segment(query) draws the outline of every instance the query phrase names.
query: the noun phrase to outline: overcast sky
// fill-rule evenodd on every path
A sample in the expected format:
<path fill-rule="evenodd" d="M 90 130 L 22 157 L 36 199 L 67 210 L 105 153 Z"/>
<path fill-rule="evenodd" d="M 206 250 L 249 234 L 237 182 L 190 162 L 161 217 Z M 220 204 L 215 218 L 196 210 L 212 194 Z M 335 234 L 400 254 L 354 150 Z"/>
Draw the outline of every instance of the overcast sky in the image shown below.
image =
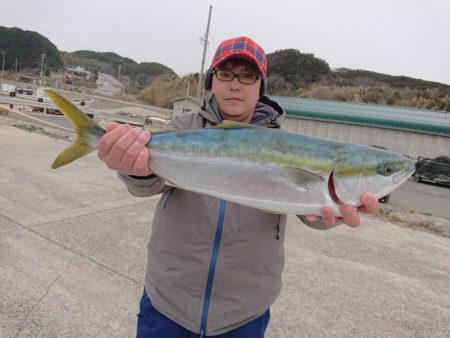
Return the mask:
<path fill-rule="evenodd" d="M 450 84 L 450 0 L 271 0 L 210 1 L 196 0 L 130 0 L 126 1 L 86 0 L 69 1 L 57 0 L 0 0 L 0 25 L 36 31 L 50 39 L 61 51 L 71 51 L 86 49 L 102 52 L 111 51 L 139 62 L 159 62 L 171 68 L 180 75 L 200 70 L 202 51 L 200 37 L 205 34 L 209 5 L 213 5 L 210 34 L 210 47 L 207 53 L 207 65 L 216 47 L 223 39 L 244 35 L 251 37 L 269 53 L 279 49 L 293 48 L 305 53 L 311 53 L 327 62 L 333 68 L 342 67 L 367 70 L 394 75 L 402 75 Z"/>

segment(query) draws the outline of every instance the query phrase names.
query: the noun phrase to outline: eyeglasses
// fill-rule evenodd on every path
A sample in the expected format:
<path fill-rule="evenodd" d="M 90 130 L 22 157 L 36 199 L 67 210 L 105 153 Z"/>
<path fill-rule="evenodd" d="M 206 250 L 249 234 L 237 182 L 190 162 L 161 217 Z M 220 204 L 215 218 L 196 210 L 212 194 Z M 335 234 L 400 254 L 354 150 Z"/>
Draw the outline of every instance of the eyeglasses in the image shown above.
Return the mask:
<path fill-rule="evenodd" d="M 235 77 L 237 77 L 240 83 L 244 84 L 249 85 L 256 83 L 257 80 L 261 78 L 259 75 L 251 72 L 237 73 L 232 72 L 227 70 L 222 70 L 218 69 L 213 71 L 213 72 L 219 80 L 228 82 L 232 81 Z"/>

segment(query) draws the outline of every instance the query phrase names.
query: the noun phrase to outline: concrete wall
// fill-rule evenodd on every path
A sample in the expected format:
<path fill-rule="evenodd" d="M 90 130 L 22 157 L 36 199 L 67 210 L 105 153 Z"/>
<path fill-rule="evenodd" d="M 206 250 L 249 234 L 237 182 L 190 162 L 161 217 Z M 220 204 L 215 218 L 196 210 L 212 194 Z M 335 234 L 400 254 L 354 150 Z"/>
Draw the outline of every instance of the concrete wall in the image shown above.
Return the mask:
<path fill-rule="evenodd" d="M 450 137 L 426 134 L 414 132 L 348 124 L 301 119 L 299 118 L 287 117 L 283 125 L 283 130 L 334 140 L 365 145 L 375 145 L 384 147 L 391 151 L 408 156 L 412 158 L 416 158 L 420 156 L 433 158 L 441 155 L 450 156 Z"/>

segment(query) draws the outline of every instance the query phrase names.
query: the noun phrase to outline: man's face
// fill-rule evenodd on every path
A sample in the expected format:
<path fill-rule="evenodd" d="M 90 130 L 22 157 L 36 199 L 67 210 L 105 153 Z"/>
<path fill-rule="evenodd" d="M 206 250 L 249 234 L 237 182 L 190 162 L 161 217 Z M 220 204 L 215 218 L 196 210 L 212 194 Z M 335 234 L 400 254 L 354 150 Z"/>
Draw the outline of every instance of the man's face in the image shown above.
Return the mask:
<path fill-rule="evenodd" d="M 211 92 L 214 93 L 219 112 L 223 120 L 229 120 L 246 123 L 250 122 L 255 110 L 256 104 L 259 98 L 261 79 L 259 79 L 253 84 L 241 84 L 236 76 L 232 81 L 222 81 L 217 78 L 216 75 L 213 75 Z M 247 65 L 246 63 L 234 62 L 233 60 L 229 60 L 219 67 L 220 70 L 227 70 L 237 74 L 249 72 L 256 73 L 251 65 Z"/>

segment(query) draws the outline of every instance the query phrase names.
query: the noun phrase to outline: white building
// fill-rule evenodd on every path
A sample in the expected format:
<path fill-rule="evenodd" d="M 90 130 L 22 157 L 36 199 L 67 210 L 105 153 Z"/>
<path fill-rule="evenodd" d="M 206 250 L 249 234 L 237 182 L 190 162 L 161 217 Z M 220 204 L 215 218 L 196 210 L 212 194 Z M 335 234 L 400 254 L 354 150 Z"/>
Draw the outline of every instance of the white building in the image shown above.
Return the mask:
<path fill-rule="evenodd" d="M 186 97 L 183 97 L 173 100 L 173 116 L 179 115 L 186 112 L 193 111 L 195 112 L 200 110 L 200 108 L 203 102 L 203 98 L 193 97 L 194 96 L 190 96 Z"/>
<path fill-rule="evenodd" d="M 110 95 L 119 94 L 123 94 L 124 90 L 127 87 L 121 83 L 111 75 L 103 73 L 98 73 L 98 78 L 96 82 L 97 86 L 97 91 L 103 94 Z"/>
<path fill-rule="evenodd" d="M 89 81 L 92 75 L 92 72 L 85 70 L 83 67 L 79 66 L 74 67 L 65 67 L 65 69 L 64 76 L 69 78 L 74 77 L 78 77 L 83 78 L 88 81 Z"/>

